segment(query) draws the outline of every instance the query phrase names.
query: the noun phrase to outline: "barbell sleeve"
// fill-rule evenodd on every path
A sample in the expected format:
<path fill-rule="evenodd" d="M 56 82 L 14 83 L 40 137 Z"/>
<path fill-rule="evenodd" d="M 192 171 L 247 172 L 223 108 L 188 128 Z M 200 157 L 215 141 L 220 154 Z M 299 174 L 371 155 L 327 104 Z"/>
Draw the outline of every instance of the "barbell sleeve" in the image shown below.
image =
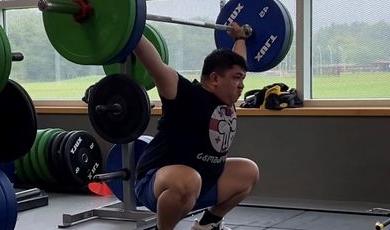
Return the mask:
<path fill-rule="evenodd" d="M 81 6 L 76 3 L 70 0 L 61 0 L 63 1 L 55 0 L 49 0 L 51 1 L 45 0 L 39 0 L 38 3 L 38 8 L 43 12 L 53 12 L 60 13 L 73 14 L 77 14 L 80 10 Z"/>
<path fill-rule="evenodd" d="M 11 57 L 12 61 L 22 61 L 24 59 L 24 55 L 22 53 L 18 52 L 13 52 L 12 54 L 11 52 Z"/>

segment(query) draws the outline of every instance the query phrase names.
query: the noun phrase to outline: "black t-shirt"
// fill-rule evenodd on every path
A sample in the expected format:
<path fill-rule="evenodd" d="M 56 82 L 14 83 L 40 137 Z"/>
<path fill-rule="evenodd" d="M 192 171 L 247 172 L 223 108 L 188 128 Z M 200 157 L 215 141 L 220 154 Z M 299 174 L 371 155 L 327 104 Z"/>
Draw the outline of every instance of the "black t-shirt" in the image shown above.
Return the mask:
<path fill-rule="evenodd" d="M 152 141 L 146 148 L 139 161 L 137 167 L 137 179 L 141 178 L 151 169 L 160 168 L 167 165 L 180 164 L 190 166 L 199 172 L 202 178 L 203 185 L 208 186 L 214 184 L 223 171 L 227 153 L 235 135 L 237 124 L 237 119 L 234 106 L 229 106 L 225 105 L 213 94 L 205 90 L 198 81 L 191 82 L 183 77 L 179 75 L 177 94 L 175 100 L 169 100 L 162 98 L 162 116 L 159 121 L 158 132 Z"/>

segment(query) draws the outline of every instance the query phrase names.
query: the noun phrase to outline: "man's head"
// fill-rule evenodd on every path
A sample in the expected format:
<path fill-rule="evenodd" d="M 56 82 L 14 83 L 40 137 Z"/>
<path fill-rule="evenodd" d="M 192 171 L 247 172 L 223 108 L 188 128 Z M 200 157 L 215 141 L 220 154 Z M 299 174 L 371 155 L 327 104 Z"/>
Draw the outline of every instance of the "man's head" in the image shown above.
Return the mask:
<path fill-rule="evenodd" d="M 202 85 L 209 91 L 216 95 L 220 100 L 229 105 L 231 105 L 235 103 L 241 94 L 244 87 L 243 82 L 246 75 L 247 68 L 245 59 L 241 56 L 231 50 L 225 49 L 218 49 L 209 54 L 205 59 L 202 71 L 201 80 Z"/>

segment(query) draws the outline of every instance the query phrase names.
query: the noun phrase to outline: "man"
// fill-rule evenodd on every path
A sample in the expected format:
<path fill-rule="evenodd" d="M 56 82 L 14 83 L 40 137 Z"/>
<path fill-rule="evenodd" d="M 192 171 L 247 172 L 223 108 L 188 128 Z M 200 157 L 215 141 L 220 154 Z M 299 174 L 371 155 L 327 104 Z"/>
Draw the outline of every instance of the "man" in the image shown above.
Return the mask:
<path fill-rule="evenodd" d="M 138 200 L 152 211 L 157 212 L 157 230 L 171 230 L 187 214 L 192 210 L 209 207 L 204 213 L 200 221 L 196 220 L 191 229 L 196 230 L 204 230 L 227 229 L 222 223 L 223 217 L 250 193 L 259 178 L 259 171 L 257 166 L 253 161 L 242 158 L 227 158 L 226 155 L 234 137 L 237 128 L 236 115 L 234 104 L 241 94 L 244 87 L 243 82 L 246 75 L 246 47 L 245 42 L 246 36 L 243 29 L 234 22 L 229 33 L 235 41 L 233 50 L 215 50 L 205 58 L 200 84 L 198 81 L 190 82 L 179 74 L 173 69 L 163 63 L 155 48 L 146 38 L 142 37 L 134 52 L 148 70 L 153 77 L 161 100 L 163 113 L 159 123 L 158 132 L 141 157 L 137 165 L 136 194 Z"/>

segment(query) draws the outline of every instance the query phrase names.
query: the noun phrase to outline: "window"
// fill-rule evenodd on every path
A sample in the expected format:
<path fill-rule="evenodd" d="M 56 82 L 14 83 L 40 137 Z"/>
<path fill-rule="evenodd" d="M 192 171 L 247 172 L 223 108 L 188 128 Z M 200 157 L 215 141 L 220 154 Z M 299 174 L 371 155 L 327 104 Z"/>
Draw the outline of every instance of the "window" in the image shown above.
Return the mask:
<path fill-rule="evenodd" d="M 325 1 L 313 0 L 312 51 L 312 69 L 313 73 L 312 78 L 312 95 L 314 99 L 347 99 L 370 98 L 390 98 L 390 15 L 388 11 L 390 7 L 390 2 L 378 0 L 364 1 L 353 1 L 331 0 Z"/>
<path fill-rule="evenodd" d="M 85 89 L 105 75 L 101 66 L 83 66 L 72 63 L 63 58 L 54 50 L 47 37 L 44 30 L 41 13 L 36 7 L 32 9 L 27 9 L 7 10 L 5 13 L 7 34 L 10 41 L 12 52 L 22 52 L 25 59 L 21 62 L 13 62 L 10 78 L 15 80 L 23 86 L 34 100 L 80 100 L 84 94 Z"/>
<path fill-rule="evenodd" d="M 314 101 L 314 105 L 321 105 L 326 101 L 336 101 L 333 99 L 345 99 L 337 102 L 344 103 L 348 101 L 362 99 L 369 100 L 368 105 L 373 101 L 387 103 L 383 98 L 390 98 L 390 57 L 390 16 L 387 11 L 390 6 L 389 2 L 376 0 L 370 1 L 351 1 L 332 0 L 324 2 L 319 0 L 280 0 L 290 12 L 295 25 L 311 23 L 312 38 L 305 33 L 297 43 L 298 48 L 302 42 L 311 43 L 310 47 L 304 46 L 304 50 L 311 53 L 302 57 L 296 57 L 297 51 L 295 41 L 299 32 L 295 33 L 292 47 L 283 61 L 275 68 L 263 73 L 248 73 L 245 91 L 277 82 L 283 82 L 292 87 L 297 87 L 305 96 L 309 104 Z M 80 100 L 86 88 L 105 75 L 101 66 L 82 66 L 71 63 L 57 54 L 49 42 L 45 34 L 40 13 L 37 8 L 30 8 L 36 5 L 36 0 L 16 0 L 12 1 L 0 1 L 0 6 L 5 7 L 5 19 L 6 27 L 13 51 L 21 51 L 25 56 L 25 61 L 13 64 L 11 78 L 16 80 L 24 86 L 35 100 Z M 204 57 L 215 48 L 213 30 L 203 28 L 147 21 L 158 29 L 164 37 L 168 46 L 171 66 L 190 79 L 194 79 L 199 77 Z M 214 22 L 220 10 L 219 1 L 201 0 L 170 0 L 166 1 L 147 1 L 148 13 L 187 19 Z M 308 15 L 296 22 L 295 14 L 306 4 L 311 3 L 313 8 Z M 157 91 L 153 89 L 148 92 L 152 100 L 158 100 Z M 295 65 L 303 59 L 303 64 Z"/>
<path fill-rule="evenodd" d="M 50 44 L 45 33 L 40 12 L 36 7 L 31 9 L 10 9 L 5 11 L 7 33 L 14 52 L 19 51 L 24 54 L 25 60 L 18 63 L 13 63 L 11 78 L 21 83 L 27 90 L 34 100 L 80 100 L 86 88 L 104 76 L 103 69 L 99 66 L 83 66 L 72 63 L 61 57 Z M 211 50 L 215 49 L 214 34 L 212 29 L 147 21 L 158 29 L 164 37 L 168 46 L 171 66 L 190 79 L 199 78 L 204 58 Z M 197 20 L 215 22 L 221 6 L 217 0 L 212 5 L 209 0 L 193 1 L 172 0 L 168 1 L 147 1 L 148 13 L 163 15 L 191 20 Z M 284 82 L 293 87 L 295 86 L 295 54 L 293 46 L 289 53 L 280 65 L 269 71 L 262 73 L 248 73 L 245 90 L 256 89 L 275 82 Z M 295 0 L 290 0 L 282 1 L 290 11 L 291 15 L 295 15 Z M 152 100 L 158 100 L 157 90 L 153 89 L 148 92 Z"/>

